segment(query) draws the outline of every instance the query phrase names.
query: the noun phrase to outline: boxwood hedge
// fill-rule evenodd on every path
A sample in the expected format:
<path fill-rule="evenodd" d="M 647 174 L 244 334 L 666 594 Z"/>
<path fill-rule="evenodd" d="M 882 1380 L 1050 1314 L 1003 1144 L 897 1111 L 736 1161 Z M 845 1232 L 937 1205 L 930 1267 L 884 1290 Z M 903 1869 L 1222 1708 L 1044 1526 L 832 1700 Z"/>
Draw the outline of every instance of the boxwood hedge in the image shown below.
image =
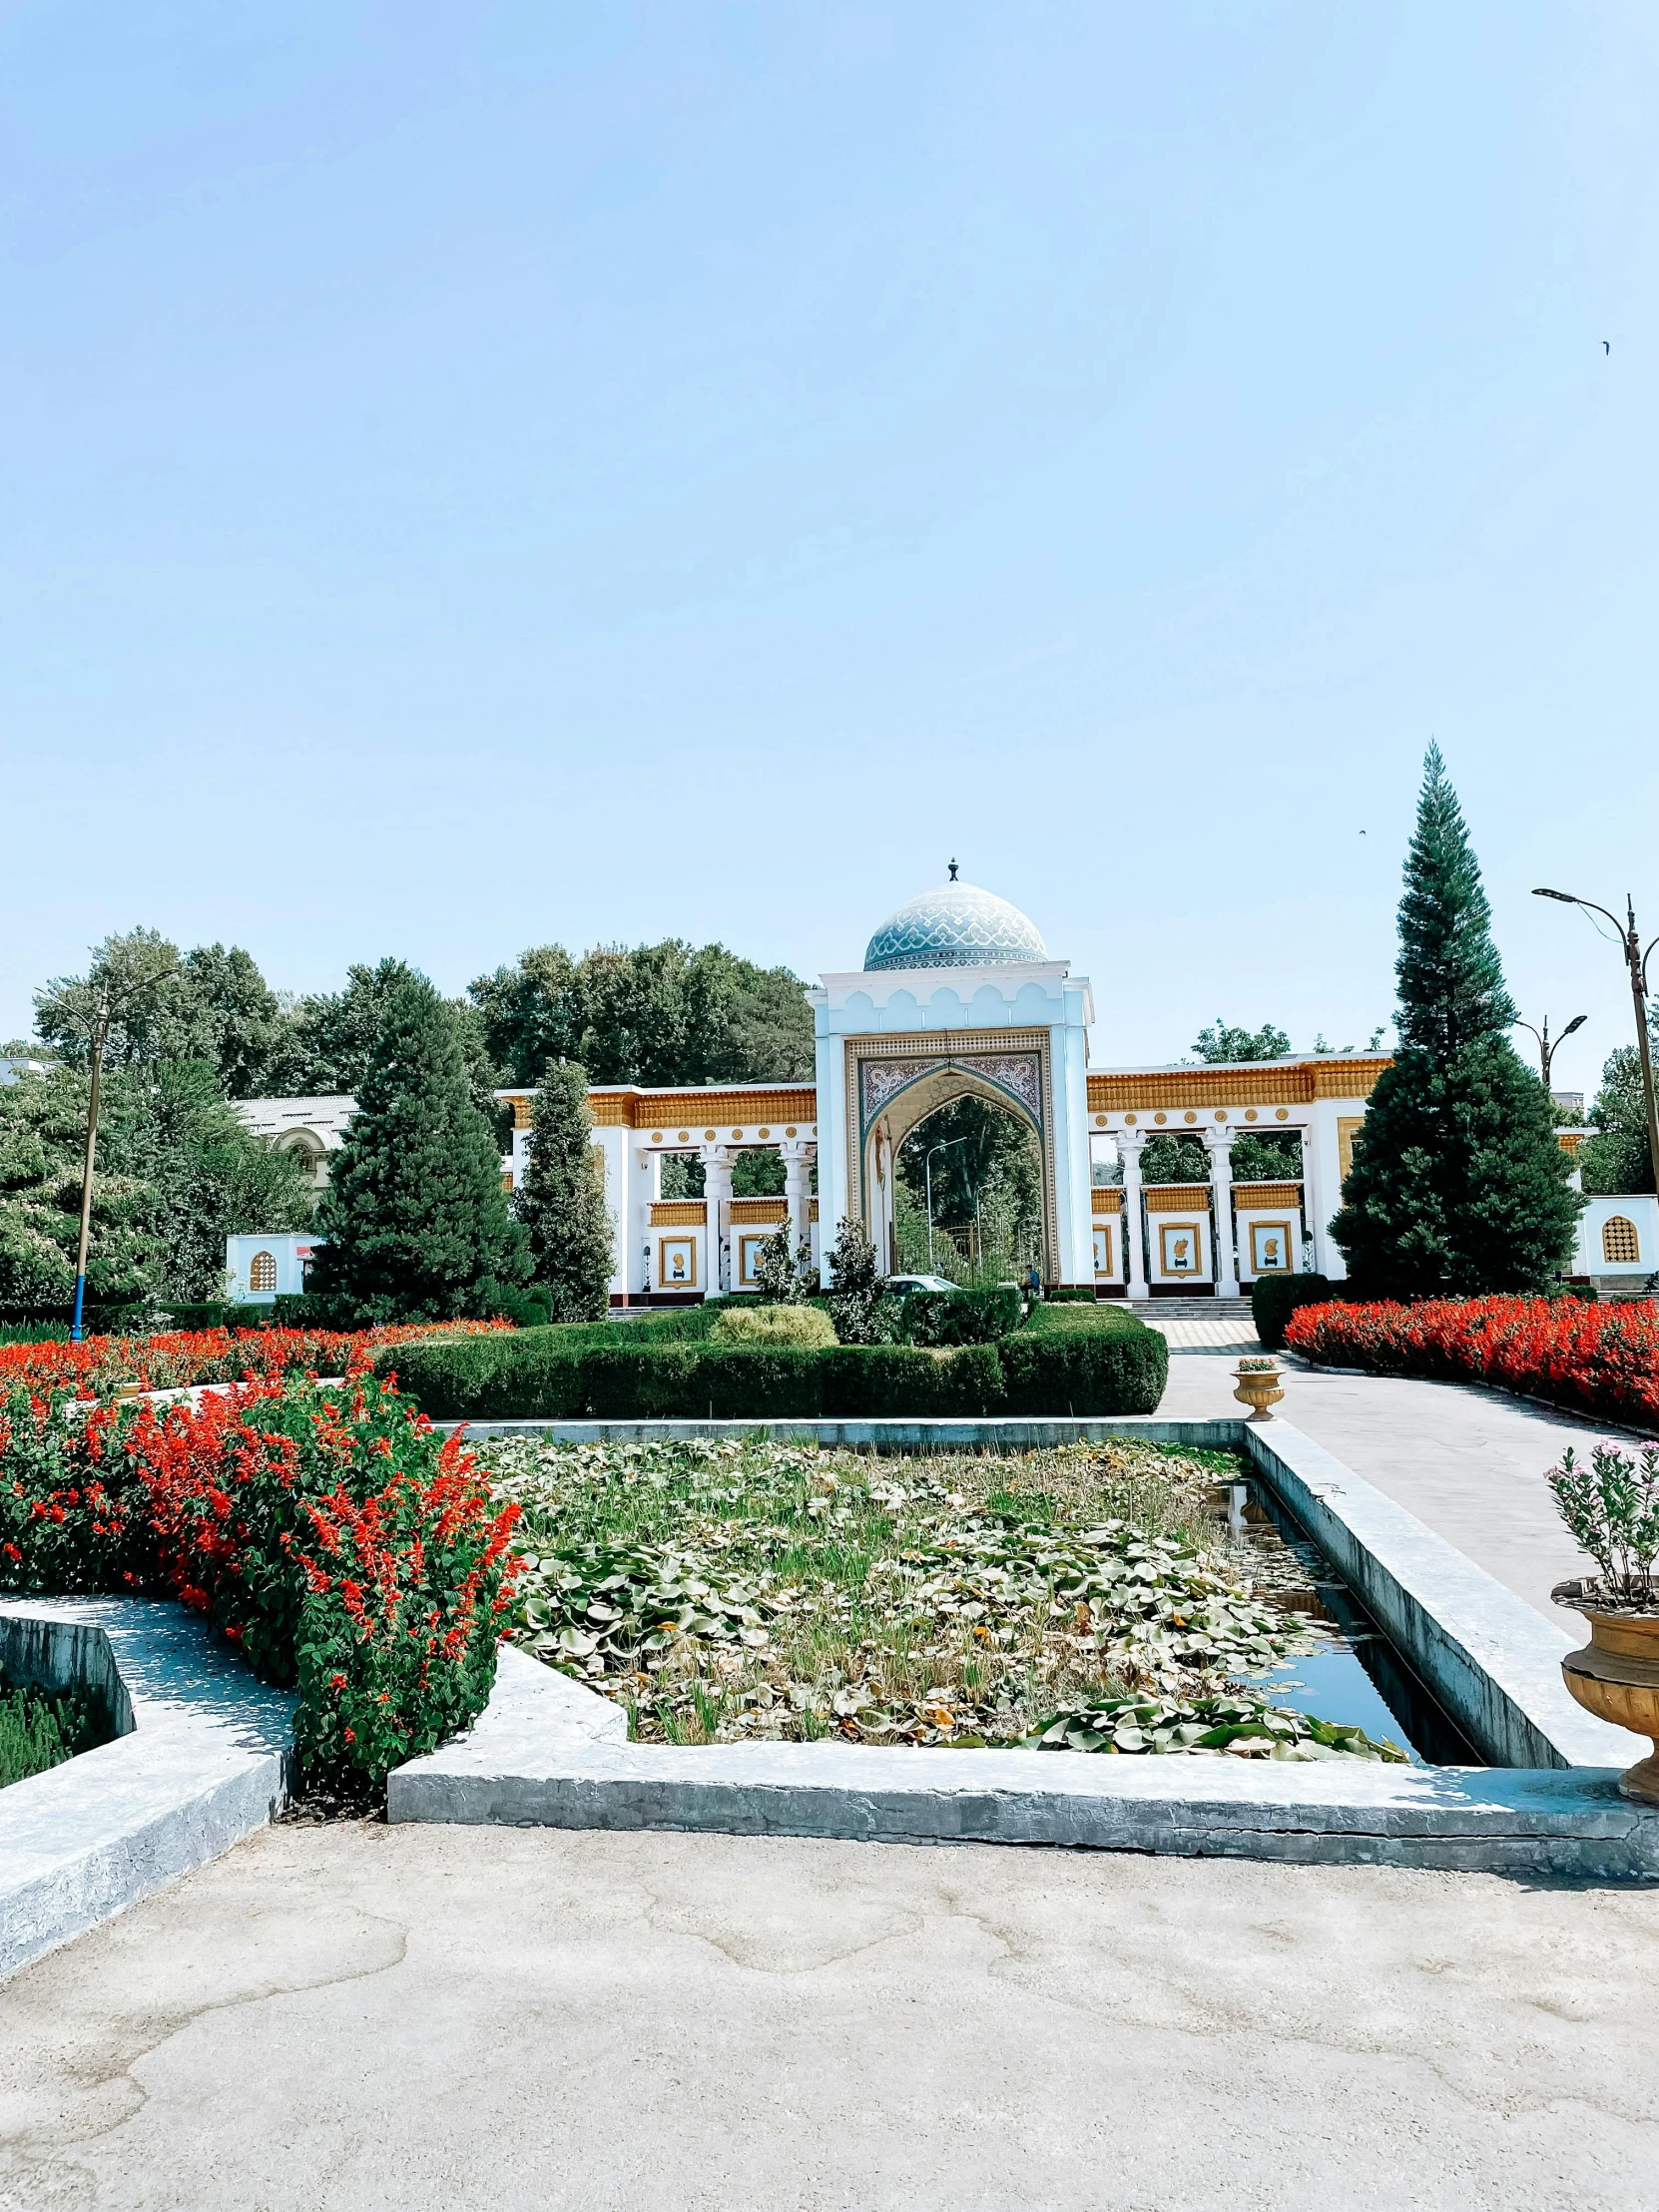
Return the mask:
<path fill-rule="evenodd" d="M 1167 1379 L 1167 1345 L 1161 1334 L 1140 1328 L 1074 1335 L 1014 1335 L 996 1343 L 935 1352 L 910 1346 L 729 1347 L 700 1342 L 616 1342 L 623 1333 L 552 1328 L 390 1348 L 375 1360 L 434 1419 L 551 1418 L 690 1418 L 910 1417 L 927 1415 L 1144 1413 L 1156 1410 Z"/>

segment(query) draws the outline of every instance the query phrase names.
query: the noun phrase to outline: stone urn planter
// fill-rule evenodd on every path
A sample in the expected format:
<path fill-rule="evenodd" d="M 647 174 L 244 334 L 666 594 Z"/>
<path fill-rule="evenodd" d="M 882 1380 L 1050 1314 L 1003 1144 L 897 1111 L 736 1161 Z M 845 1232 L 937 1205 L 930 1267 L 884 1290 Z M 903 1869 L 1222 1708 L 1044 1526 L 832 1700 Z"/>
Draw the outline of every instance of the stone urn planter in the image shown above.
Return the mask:
<path fill-rule="evenodd" d="M 1565 1686 L 1579 1704 L 1599 1718 L 1649 1739 L 1653 1751 L 1621 1776 L 1618 1787 L 1625 1796 L 1644 1804 L 1659 1805 L 1659 1583 L 1651 1584 L 1647 1598 L 1636 1602 L 1609 1596 L 1597 1580 L 1572 1580 L 1557 1585 L 1551 1593 L 1555 1602 L 1583 1613 L 1590 1626 L 1590 1643 L 1566 1655 L 1561 1662 Z"/>
<path fill-rule="evenodd" d="M 1242 1361 L 1233 1372 L 1236 1383 L 1235 1398 L 1251 1407 L 1250 1419 L 1264 1422 L 1274 1417 L 1270 1408 L 1284 1397 L 1282 1373 L 1276 1362 L 1268 1360 L 1254 1363 Z"/>

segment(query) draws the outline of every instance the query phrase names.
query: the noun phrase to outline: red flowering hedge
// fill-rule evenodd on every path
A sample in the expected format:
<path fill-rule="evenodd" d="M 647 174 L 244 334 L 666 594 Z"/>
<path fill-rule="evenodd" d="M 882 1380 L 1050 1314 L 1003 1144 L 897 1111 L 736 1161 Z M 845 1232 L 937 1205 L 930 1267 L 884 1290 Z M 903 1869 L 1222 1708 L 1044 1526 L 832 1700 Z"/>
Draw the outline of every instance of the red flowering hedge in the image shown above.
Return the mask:
<path fill-rule="evenodd" d="M 1659 1308 L 1652 1302 L 1588 1303 L 1569 1298 L 1490 1297 L 1464 1301 L 1442 1300 L 1412 1304 L 1324 1304 L 1302 1308 L 1292 1316 L 1284 1338 L 1288 1347 L 1325 1364 L 1404 1375 L 1494 1383 L 1644 1429 L 1659 1429 Z"/>
<path fill-rule="evenodd" d="M 380 1327 L 364 1332 L 273 1328 L 261 1330 L 174 1332 L 138 1338 L 90 1337 L 79 1344 L 54 1342 L 0 1346 L 0 1389 L 14 1377 L 44 1388 L 78 1385 L 79 1394 L 92 1397 L 124 1385 L 163 1388 L 236 1382 L 294 1370 L 340 1376 L 364 1349 L 507 1329 L 507 1322 L 451 1322 Z"/>
<path fill-rule="evenodd" d="M 430 1749 L 481 1711 L 494 1678 L 499 1617 L 511 1599 L 509 1539 L 518 1508 L 497 1509 L 457 1435 L 444 1439 L 413 1406 L 359 1366 L 340 1388 L 320 1388 L 314 1376 L 266 1375 L 188 1402 L 79 1405 L 62 1389 L 45 1395 L 14 1382 L 0 1402 L 0 1584 L 26 1592 L 112 1591 L 174 1596 L 207 1616 L 266 1680 L 297 1689 L 296 1748 L 307 1775 L 325 1779 L 353 1772 L 378 1785 L 392 1766 Z"/>

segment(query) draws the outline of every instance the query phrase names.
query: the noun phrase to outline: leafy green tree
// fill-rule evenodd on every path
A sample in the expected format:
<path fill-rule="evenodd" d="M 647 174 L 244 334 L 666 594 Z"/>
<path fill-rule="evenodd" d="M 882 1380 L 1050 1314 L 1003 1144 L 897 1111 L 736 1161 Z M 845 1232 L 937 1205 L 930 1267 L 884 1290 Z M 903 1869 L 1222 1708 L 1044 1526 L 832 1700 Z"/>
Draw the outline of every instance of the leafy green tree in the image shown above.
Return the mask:
<path fill-rule="evenodd" d="M 105 1079 L 88 1263 L 88 1296 L 93 1305 L 198 1303 L 221 1295 L 227 1235 L 304 1229 L 311 1215 L 308 1186 L 298 1162 L 250 1132 L 224 1097 L 212 1066 L 203 1061 L 114 1068 Z M 0 1311 L 37 1314 L 66 1310 L 73 1292 L 89 1084 L 85 1071 L 61 1068 L 0 1088 Z"/>
<path fill-rule="evenodd" d="M 1200 1032 L 1193 1048 L 1199 1060 L 1208 1064 L 1263 1061 L 1290 1056 L 1293 1048 L 1288 1033 L 1269 1022 L 1258 1031 L 1227 1024 L 1218 1016 L 1214 1024 Z"/>
<path fill-rule="evenodd" d="M 529 1159 L 516 1200 L 516 1216 L 528 1235 L 536 1280 L 550 1291 L 553 1322 L 597 1321 L 607 1313 L 614 1262 L 612 1233 L 604 1198 L 601 1158 L 591 1143 L 592 1117 L 587 1104 L 588 1072 L 576 1063 L 551 1062 L 542 1073 L 532 1123 Z"/>
<path fill-rule="evenodd" d="M 507 1207 L 496 1136 L 469 1089 L 458 1021 L 426 977 L 407 971 L 384 995 L 378 1031 L 354 1095 L 357 1103 L 314 1220 L 321 1248 L 311 1266 L 310 1287 L 371 1322 L 487 1316 L 498 1307 L 502 1293 L 524 1284 L 532 1271 L 528 1240 Z"/>
<path fill-rule="evenodd" d="M 223 1093 L 232 1099 L 257 1095 L 281 1063 L 288 1023 L 251 954 L 241 947 L 205 946 L 183 955 L 158 931 L 142 928 L 109 938 L 96 951 L 88 978 L 54 979 L 37 997 L 38 1032 L 68 1064 L 84 1066 L 90 1053 L 85 994 L 109 983 L 131 983 L 142 970 L 154 978 L 147 987 L 117 993 L 124 1000 L 105 1049 L 105 1066 L 119 1067 L 194 1060 L 211 1062 Z"/>
<path fill-rule="evenodd" d="M 364 1079 L 377 1042 L 389 1000 L 414 973 L 404 961 L 388 957 L 373 966 L 355 962 L 348 968 L 346 987 L 338 993 L 309 995 L 298 1000 L 286 1018 L 279 1050 L 271 1065 L 270 1089 L 276 1095 L 355 1095 Z M 453 1020 L 462 1051 L 470 1095 L 504 1145 L 506 1117 L 493 1099 L 499 1076 L 486 1042 L 484 1019 L 469 998 L 443 1000 Z"/>
<path fill-rule="evenodd" d="M 1231 1155 L 1231 1174 L 1235 1182 L 1299 1180 L 1303 1173 L 1302 1141 L 1294 1134 L 1264 1135 L 1248 1130 L 1235 1139 Z"/>
<path fill-rule="evenodd" d="M 1571 1164 L 1555 1143 L 1547 1094 L 1507 1040 L 1514 1013 L 1490 931 L 1489 907 L 1458 803 L 1436 747 L 1429 748 L 1399 914 L 1397 1050 L 1372 1096 L 1333 1230 L 1358 1288 L 1374 1296 L 1404 1297 L 1546 1290 L 1570 1256 L 1579 1201 L 1566 1185 Z"/>
<path fill-rule="evenodd" d="M 1648 1192 L 1655 1189 L 1639 1054 L 1634 1045 L 1617 1048 L 1604 1064 L 1600 1089 L 1587 1116 L 1592 1133 L 1574 1156 L 1585 1192 L 1616 1195 Z M 1650 1031 L 1659 1052 L 1659 1021 L 1650 1007 Z"/>
<path fill-rule="evenodd" d="M 928 1154 L 932 1154 L 931 1181 L 933 1219 L 938 1226 L 962 1227 L 973 1223 L 992 1187 L 1006 1186 L 1017 1192 L 1016 1213 L 1040 1225 L 1041 1176 L 1035 1141 L 1026 1125 L 1015 1115 L 971 1094 L 940 1108 L 912 1130 L 897 1152 L 896 1173 L 925 1219 Z"/>
<path fill-rule="evenodd" d="M 167 1060 L 151 1068 L 126 1070 L 109 1084 L 103 1172 L 121 1174 L 150 1192 L 150 1217 L 159 1251 L 147 1290 L 156 1302 L 198 1303 L 222 1296 L 228 1236 L 245 1233 L 285 1233 L 310 1227 L 313 1195 L 299 1159 L 251 1133 L 226 1098 L 213 1062 Z"/>
<path fill-rule="evenodd" d="M 515 964 L 473 981 L 469 994 L 481 1017 L 484 1045 L 509 1085 L 530 1085 L 550 1058 L 581 1062 L 595 1084 L 635 1083 L 666 1088 L 725 1082 L 805 1079 L 814 1065 L 813 1024 L 800 981 L 787 968 L 763 969 L 717 944 L 698 948 L 671 938 L 655 945 L 595 948 L 576 960 L 557 945 L 527 950 Z"/>
<path fill-rule="evenodd" d="M 1191 1136 L 1160 1133 L 1147 1139 L 1141 1154 L 1141 1171 L 1143 1183 L 1200 1183 L 1209 1181 L 1210 1169 L 1207 1153 L 1201 1139 Z"/>

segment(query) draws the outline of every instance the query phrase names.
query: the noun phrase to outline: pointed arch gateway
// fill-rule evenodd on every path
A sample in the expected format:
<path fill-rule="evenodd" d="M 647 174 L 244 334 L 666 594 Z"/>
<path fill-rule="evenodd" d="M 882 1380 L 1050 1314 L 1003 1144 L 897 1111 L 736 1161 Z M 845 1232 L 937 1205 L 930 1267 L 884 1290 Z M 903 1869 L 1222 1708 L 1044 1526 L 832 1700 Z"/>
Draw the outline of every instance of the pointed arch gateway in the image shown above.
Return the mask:
<path fill-rule="evenodd" d="M 1052 1078 L 1047 1033 L 1040 1031 L 1004 1032 L 991 1044 L 982 1031 L 959 1035 L 934 1033 L 905 1037 L 849 1039 L 846 1045 L 846 1094 L 858 1111 L 847 1116 L 848 1188 L 857 1196 L 859 1213 L 884 1266 L 895 1267 L 894 1162 L 899 1148 L 918 1125 L 958 1099 L 976 1097 L 1009 1113 L 1035 1136 L 1041 1161 L 1044 1276 L 1053 1277 L 1058 1241 Z"/>

